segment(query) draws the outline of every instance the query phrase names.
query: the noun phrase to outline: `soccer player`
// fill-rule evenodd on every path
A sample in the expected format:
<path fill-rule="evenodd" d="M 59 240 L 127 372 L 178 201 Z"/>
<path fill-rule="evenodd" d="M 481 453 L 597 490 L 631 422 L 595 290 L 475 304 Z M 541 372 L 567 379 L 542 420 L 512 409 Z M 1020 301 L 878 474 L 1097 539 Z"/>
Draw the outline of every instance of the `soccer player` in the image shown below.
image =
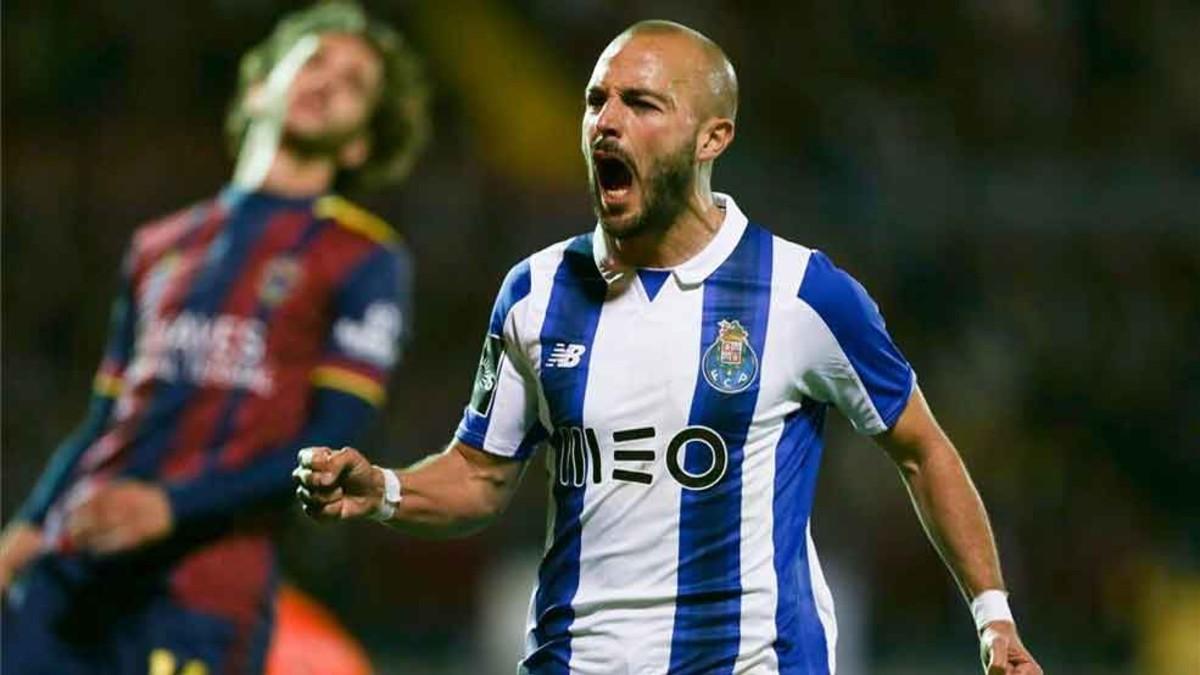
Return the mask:
<path fill-rule="evenodd" d="M 836 618 L 809 528 L 825 412 L 833 406 L 884 448 L 900 468 L 922 522 L 974 611 L 986 673 L 1041 673 L 1016 633 L 985 511 L 956 450 L 936 423 L 915 381 L 913 370 L 891 340 L 876 306 L 859 284 L 820 252 L 782 239 L 749 220 L 731 197 L 711 191 L 712 165 L 734 139 L 737 98 L 736 73 L 718 45 L 684 26 L 654 20 L 636 24 L 616 38 L 600 56 L 586 91 L 581 139 L 598 223 L 594 231 L 541 250 L 514 267 L 503 282 L 492 313 L 472 396 L 449 449 L 405 470 L 380 469 L 354 449 L 307 448 L 300 453 L 297 490 L 307 512 L 319 519 L 375 518 L 406 532 L 432 536 L 460 534 L 485 526 L 503 510 L 536 446 L 549 438 L 548 483 L 553 502 L 545 549 L 529 614 L 524 673 L 833 673 Z"/>
<path fill-rule="evenodd" d="M 332 193 L 333 189 L 384 185 L 402 177 L 426 135 L 425 94 L 414 58 L 395 31 L 370 19 L 354 4 L 329 2 L 292 14 L 242 60 L 241 86 L 231 108 L 228 131 L 240 150 L 234 184 L 209 199 L 136 230 L 124 261 L 122 283 L 87 420 L 56 454 L 19 515 L 5 529 L 0 547 L 0 587 L 5 589 L 2 669 L 15 674 L 140 673 L 155 675 L 262 672 L 278 574 L 271 534 L 290 498 L 295 452 L 305 445 L 350 442 L 378 408 L 397 357 L 409 305 L 409 259 L 396 233 L 382 221 Z"/>

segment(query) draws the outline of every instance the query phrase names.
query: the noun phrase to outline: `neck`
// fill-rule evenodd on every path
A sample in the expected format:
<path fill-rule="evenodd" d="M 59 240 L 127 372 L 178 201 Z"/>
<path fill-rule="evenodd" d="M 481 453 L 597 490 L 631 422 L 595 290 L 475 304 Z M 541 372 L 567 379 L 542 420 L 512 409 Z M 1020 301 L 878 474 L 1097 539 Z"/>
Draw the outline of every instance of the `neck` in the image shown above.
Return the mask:
<path fill-rule="evenodd" d="M 667 268 L 682 264 L 704 249 L 720 229 L 724 220 L 724 210 L 715 203 L 706 172 L 701 172 L 689 193 L 685 207 L 674 221 L 664 228 L 628 238 L 612 240 L 612 253 L 623 266 Z"/>
<path fill-rule="evenodd" d="M 265 192 L 290 197 L 305 197 L 323 194 L 331 189 L 336 170 L 334 162 L 330 157 L 302 157 L 282 145 L 277 150 L 259 189 Z"/>

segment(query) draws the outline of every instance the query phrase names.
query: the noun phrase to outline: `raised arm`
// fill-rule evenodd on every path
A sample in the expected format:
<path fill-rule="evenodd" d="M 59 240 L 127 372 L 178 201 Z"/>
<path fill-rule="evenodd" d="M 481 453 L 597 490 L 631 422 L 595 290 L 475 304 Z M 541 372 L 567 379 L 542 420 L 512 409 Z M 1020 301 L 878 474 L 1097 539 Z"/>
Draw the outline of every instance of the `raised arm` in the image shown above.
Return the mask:
<path fill-rule="evenodd" d="M 950 571 L 967 601 L 971 604 L 981 635 L 982 656 L 987 675 L 1015 674 L 1030 675 L 1042 672 L 1022 643 L 1004 601 L 1006 594 L 996 547 L 984 505 L 955 447 L 936 422 L 919 388 L 914 387 L 907 405 L 892 428 L 874 437 L 897 465 L 926 533 Z"/>
<path fill-rule="evenodd" d="M 308 448 L 300 452 L 299 465 L 294 474 L 299 482 L 297 493 L 307 514 L 319 520 L 376 519 L 404 532 L 426 538 L 447 538 L 467 535 L 485 527 L 504 511 L 517 487 L 525 465 L 524 461 L 489 454 L 456 440 L 445 450 L 402 470 L 387 469 L 373 465 L 356 449 Z M 400 494 L 388 494 L 389 473 L 393 476 Z"/>
<path fill-rule="evenodd" d="M 302 450 L 294 475 L 299 482 L 297 493 L 308 515 L 321 520 L 375 518 L 410 534 L 430 538 L 463 536 L 485 527 L 506 508 L 523 472 L 526 461 L 546 435 L 538 415 L 538 381 L 520 347 L 517 330 L 525 297 L 529 294 L 530 267 L 524 261 L 513 268 L 503 282 L 492 311 L 471 396 L 453 440 L 447 449 L 403 470 L 394 471 L 372 466 L 357 450 L 348 448 L 337 451 L 319 447 Z"/>

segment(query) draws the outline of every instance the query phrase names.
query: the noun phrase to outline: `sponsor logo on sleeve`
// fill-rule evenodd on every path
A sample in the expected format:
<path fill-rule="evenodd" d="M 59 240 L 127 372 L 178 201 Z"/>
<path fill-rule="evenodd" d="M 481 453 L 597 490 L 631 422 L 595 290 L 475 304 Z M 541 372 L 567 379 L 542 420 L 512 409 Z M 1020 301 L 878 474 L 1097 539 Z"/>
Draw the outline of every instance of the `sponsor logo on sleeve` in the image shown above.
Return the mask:
<path fill-rule="evenodd" d="M 397 357 L 397 345 L 402 329 L 402 318 L 400 310 L 393 303 L 377 302 L 367 308 L 361 320 L 343 318 L 334 323 L 333 336 L 336 344 L 347 356 L 365 361 L 383 369 L 391 368 Z"/>

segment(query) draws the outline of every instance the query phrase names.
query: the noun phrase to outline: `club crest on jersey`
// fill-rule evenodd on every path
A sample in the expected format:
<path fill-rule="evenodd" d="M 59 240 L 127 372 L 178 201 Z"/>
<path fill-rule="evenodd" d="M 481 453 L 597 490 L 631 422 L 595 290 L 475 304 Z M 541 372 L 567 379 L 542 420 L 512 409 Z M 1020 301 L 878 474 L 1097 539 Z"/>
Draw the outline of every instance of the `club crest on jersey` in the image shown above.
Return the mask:
<path fill-rule="evenodd" d="M 717 338 L 705 352 L 702 362 L 703 371 L 706 381 L 715 389 L 721 392 L 731 394 L 740 392 L 750 387 L 758 373 L 758 358 L 748 340 L 749 334 L 737 320 L 720 320 Z"/>
<path fill-rule="evenodd" d="M 299 261 L 291 256 L 281 256 L 275 258 L 267 263 L 263 272 L 259 290 L 260 299 L 265 304 L 272 306 L 278 304 L 291 292 L 300 276 L 301 270 Z"/>

